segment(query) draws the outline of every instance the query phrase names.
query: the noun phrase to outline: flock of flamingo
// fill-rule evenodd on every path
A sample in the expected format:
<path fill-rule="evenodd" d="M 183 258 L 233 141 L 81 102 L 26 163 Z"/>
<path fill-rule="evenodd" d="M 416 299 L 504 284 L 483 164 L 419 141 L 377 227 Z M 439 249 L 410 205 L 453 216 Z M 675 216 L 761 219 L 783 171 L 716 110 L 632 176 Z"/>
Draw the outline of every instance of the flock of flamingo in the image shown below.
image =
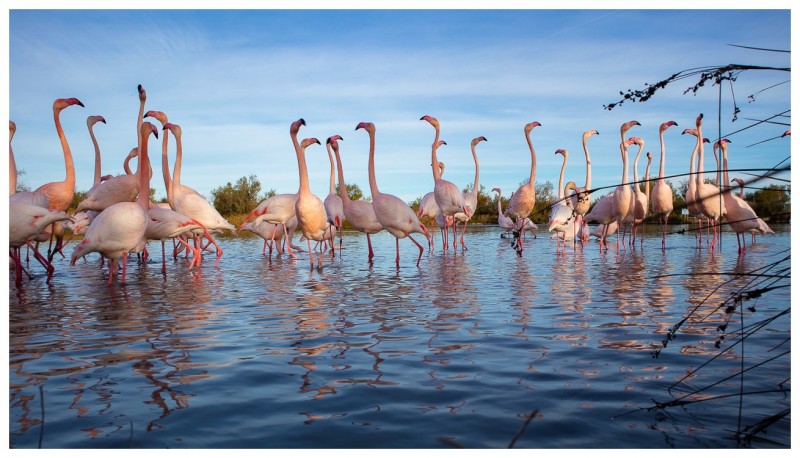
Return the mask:
<path fill-rule="evenodd" d="M 434 189 L 423 197 L 417 212 L 395 195 L 379 192 L 375 171 L 375 124 L 361 121 L 354 130 L 363 130 L 369 137 L 369 183 L 372 201 L 350 200 L 346 188 L 338 142 L 342 137 L 334 134 L 325 141 L 331 165 L 329 194 L 322 200 L 310 191 L 304 150 L 321 142 L 314 137 L 297 141 L 300 128 L 306 124 L 302 118 L 290 124 L 289 133 L 297 156 L 300 184 L 297 193 L 277 194 L 262 201 L 236 229 L 200 193 L 181 183 L 181 128 L 160 111 L 145 111 L 146 91 L 139 84 L 138 144 L 125 159 L 125 175 L 102 177 L 100 151 L 92 127 L 98 122 L 106 123 L 102 116 L 88 116 L 87 125 L 95 150 L 94 184 L 72 215 L 68 214 L 75 190 L 75 171 L 71 152 L 59 118 L 63 109 L 82 103 L 76 98 L 58 99 L 53 104 L 54 121 L 66 162 L 66 180 L 44 184 L 31 192 L 16 192 L 17 172 L 11 142 L 17 126 L 10 120 L 10 173 L 9 244 L 17 284 L 21 284 L 24 275 L 33 278 L 21 260 L 21 248 L 25 245 L 46 270 L 48 284 L 54 272 L 52 258 L 63 249 L 65 229 L 83 237 L 71 255 L 70 264 L 95 251 L 108 261 L 108 285 L 112 285 L 122 264 L 120 281 L 124 284 L 129 253 L 134 253 L 147 260 L 147 241 L 162 242 L 162 272 L 166 271 L 165 240 L 174 240 L 173 257 L 183 250 L 191 259 L 188 269 L 199 268 L 204 251 L 215 251 L 217 265 L 224 251 L 212 235 L 223 230 L 249 230 L 264 238 L 264 254 L 267 247 L 297 258 L 291 236 L 299 230 L 307 242 L 311 269 L 316 265 L 312 240 L 323 244 L 335 254 L 335 234 L 340 234 L 344 220 L 367 237 L 369 262 L 374 256 L 370 235 L 386 230 L 396 238 L 396 265 L 400 266 L 399 239 L 408 238 L 419 248 L 418 266 L 425 248 L 411 234 L 424 234 L 430 250 L 434 247 L 433 233 L 419 220 L 425 215 L 436 221 L 442 234 L 443 250 L 448 250 L 451 227 L 454 251 L 459 241 L 465 251 L 464 233 L 477 205 L 480 169 L 475 147 L 487 138 L 479 135 L 470 144 L 475 165 L 475 178 L 470 192 L 462 192 L 455 184 L 442 178 L 444 167 L 435 154 L 441 145 L 439 120 L 427 115 L 420 117 L 436 130 L 430 154 Z M 637 167 L 645 142 L 639 137 L 624 138 L 629 130 L 641 124 L 634 120 L 622 124 L 620 131 L 622 167 L 622 183 L 591 206 L 591 161 L 586 141 L 598 132 L 592 129 L 582 134 L 587 173 L 583 188 L 573 182 L 563 183 L 568 150 L 556 150 L 563 158 L 556 200 L 551 207 L 549 226 L 561 254 L 568 240 L 586 242 L 590 234 L 588 222 L 600 223 L 591 233 L 599 238 L 601 250 L 608 249 L 606 238 L 621 227 L 617 250 L 629 231 L 629 244 L 634 244 L 638 230 L 651 208 L 662 227 L 662 251 L 666 244 L 666 224 L 673 207 L 673 192 L 664 179 L 665 159 L 664 133 L 676 122 L 667 121 L 659 126 L 660 154 L 659 173 L 650 193 L 649 167 L 653 156 L 649 153 L 642 192 Z M 727 138 L 713 143 L 714 156 L 721 150 L 722 166 L 716 181 L 722 188 L 705 182 L 703 166 L 704 144 L 710 142 L 702 136 L 703 114 L 698 115 L 695 128 L 682 131 L 698 138 L 690 159 L 690 177 L 685 198 L 691 217 L 713 229 L 709 242 L 713 251 L 719 236 L 718 227 L 723 217 L 737 235 L 740 254 L 747 249 L 739 237 L 773 232 L 743 199 L 743 180 L 733 179 L 741 188 L 739 197 L 733 193 L 728 177 Z M 531 157 L 530 178 L 513 193 L 504 212 L 501 206 L 499 187 L 492 190 L 498 194 L 498 225 L 514 235 L 518 255 L 523 251 L 523 234 L 538 228 L 529 218 L 535 204 L 536 154 L 529 134 L 541 123 L 534 121 L 523 126 Z M 156 119 L 162 126 L 162 170 L 168 203 L 154 203 L 148 198 L 152 173 L 148 144 L 151 136 L 158 138 L 160 130 L 146 118 Z M 629 182 L 628 146 L 639 145 L 633 168 L 633 183 Z M 168 135 L 175 137 L 176 155 L 171 176 L 169 172 Z M 37 244 L 50 241 L 47 257 L 38 252 Z M 131 172 L 128 162 L 137 157 L 137 172 Z M 338 192 L 334 188 L 338 173 Z M 321 268 L 321 254 L 316 264 Z"/>

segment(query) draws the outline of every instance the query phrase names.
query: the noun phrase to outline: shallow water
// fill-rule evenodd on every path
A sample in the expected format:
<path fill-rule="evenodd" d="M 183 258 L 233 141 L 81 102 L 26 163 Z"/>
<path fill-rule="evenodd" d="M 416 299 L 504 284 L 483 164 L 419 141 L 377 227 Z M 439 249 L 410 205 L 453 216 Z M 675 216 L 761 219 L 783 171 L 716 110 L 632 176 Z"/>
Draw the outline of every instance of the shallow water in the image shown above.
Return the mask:
<path fill-rule="evenodd" d="M 188 272 L 188 261 L 169 259 L 163 276 L 159 246 L 151 243 L 151 263 L 141 266 L 129 260 L 127 284 L 108 287 L 96 253 L 74 266 L 59 258 L 49 287 L 38 264 L 30 264 L 35 277 L 17 289 L 10 275 L 9 440 L 12 448 L 390 448 L 507 447 L 526 448 L 660 448 L 735 447 L 740 397 L 734 396 L 648 411 L 657 402 L 668 402 L 763 362 L 743 377 L 743 397 L 740 429 L 790 407 L 789 313 L 767 322 L 740 345 L 716 358 L 720 326 L 730 321 L 721 349 L 735 343 L 742 321 L 746 327 L 790 309 L 789 278 L 756 278 L 745 273 L 789 275 L 790 234 L 787 226 L 759 240 L 738 257 L 734 235 L 724 233 L 721 250 L 696 249 L 693 235 L 670 234 L 664 254 L 654 231 L 639 248 L 600 252 L 596 240 L 561 257 L 545 232 L 527 240 L 520 258 L 496 226 L 471 227 L 466 236 L 469 251 L 442 252 L 438 232 L 435 252 L 423 254 L 419 267 L 415 266 L 418 250 L 409 240 L 401 240 L 401 268 L 395 267 L 395 239 L 386 233 L 372 236 L 376 258 L 369 266 L 365 237 L 346 232 L 340 256 L 323 255 L 323 269 L 311 269 L 305 252 L 296 260 L 262 256 L 260 238 L 222 237 L 224 255 L 216 268 L 211 255 L 204 259 L 200 275 Z M 762 440 L 744 444 L 759 448 L 790 448 L 790 416 L 769 426 Z M 736 291 L 777 286 L 730 315 L 718 306 Z M 742 379 L 737 376 L 684 399 L 699 400 L 716 395 L 739 393 Z M 654 358 L 669 330 L 687 316 L 674 339 Z"/>

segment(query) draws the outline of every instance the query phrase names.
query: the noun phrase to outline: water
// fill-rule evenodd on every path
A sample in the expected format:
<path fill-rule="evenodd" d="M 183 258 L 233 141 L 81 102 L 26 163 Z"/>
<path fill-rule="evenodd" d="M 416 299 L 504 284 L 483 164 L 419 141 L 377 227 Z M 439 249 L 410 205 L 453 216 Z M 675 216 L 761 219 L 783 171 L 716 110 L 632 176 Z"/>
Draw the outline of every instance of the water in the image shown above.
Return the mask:
<path fill-rule="evenodd" d="M 735 291 L 767 286 L 766 281 L 736 275 L 776 263 L 790 254 L 789 226 L 759 240 L 738 258 L 733 234 L 723 234 L 722 251 L 696 250 L 692 235 L 671 234 L 662 255 L 659 237 L 649 232 L 642 248 L 600 253 L 596 240 L 559 258 L 545 232 L 527 242 L 520 258 L 496 227 L 471 227 L 466 236 L 469 250 L 443 253 L 439 244 L 415 266 L 418 250 L 409 240 L 401 240 L 401 266 L 395 268 L 395 239 L 386 233 L 373 236 L 375 261 L 369 266 L 364 236 L 346 232 L 341 258 L 325 255 L 323 270 L 311 269 L 305 252 L 296 260 L 262 257 L 260 238 L 221 238 L 224 254 L 218 268 L 206 257 L 199 275 L 188 272 L 188 261 L 168 259 L 166 276 L 160 272 L 161 248 L 151 243 L 151 263 L 143 267 L 130 260 L 127 286 L 108 287 L 96 254 L 73 266 L 59 258 L 50 287 L 45 284 L 41 265 L 31 264 L 35 278 L 17 289 L 10 274 L 9 439 L 11 448 L 506 448 L 517 436 L 514 448 L 736 448 L 739 396 L 652 410 L 647 408 L 725 379 L 742 368 L 776 358 L 746 373 L 743 391 L 769 391 L 742 397 L 741 429 L 790 407 L 790 395 L 773 391 L 790 383 L 789 334 L 789 314 L 769 322 L 747 338 L 742 360 L 740 346 L 716 359 L 719 328 L 730 316 L 717 307 Z M 731 315 L 722 349 L 736 341 L 741 318 L 747 326 L 790 308 L 790 288 L 775 288 Z M 790 416 L 784 417 L 747 445 L 759 448 L 790 448 Z M 739 392 L 741 379 L 735 377 L 687 399 Z M 674 340 L 654 358 L 669 329 L 688 316 Z M 763 273 L 789 275 L 789 261 Z M 699 367 L 670 393 L 667 388 Z M 789 279 L 775 279 L 775 285 L 789 285 Z"/>

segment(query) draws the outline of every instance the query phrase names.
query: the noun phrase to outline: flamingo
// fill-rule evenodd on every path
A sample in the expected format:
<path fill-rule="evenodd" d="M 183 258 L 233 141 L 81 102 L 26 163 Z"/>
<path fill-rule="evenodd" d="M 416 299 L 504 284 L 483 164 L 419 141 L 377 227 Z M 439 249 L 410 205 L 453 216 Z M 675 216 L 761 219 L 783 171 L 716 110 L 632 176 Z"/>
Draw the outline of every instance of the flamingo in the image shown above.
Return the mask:
<path fill-rule="evenodd" d="M 251 221 L 240 225 L 239 230 L 249 231 L 261 237 L 264 241 L 264 245 L 262 251 L 262 255 L 266 256 L 266 249 L 268 245 L 270 250 L 269 256 L 272 257 L 273 241 L 277 242 L 276 249 L 279 255 L 284 253 L 283 243 L 284 241 L 284 233 L 281 231 L 277 231 L 278 226 L 283 226 L 280 224 L 270 223 L 266 221 L 257 222 Z M 294 216 L 286 223 L 289 233 L 293 233 L 297 226 L 297 220 Z M 301 247 L 294 247 L 298 249 Z"/>
<path fill-rule="evenodd" d="M 354 201 L 350 199 L 346 189 L 343 173 L 343 167 L 340 155 L 338 141 L 343 139 L 338 134 L 328 138 L 326 142 L 326 148 L 333 151 L 336 157 L 337 168 L 339 184 L 339 191 L 342 197 L 343 210 L 345 217 L 356 230 L 366 234 L 368 245 L 368 261 L 371 263 L 374 256 L 370 235 L 382 231 L 384 228 L 378 220 L 373 207 L 372 203 L 360 200 Z"/>
<path fill-rule="evenodd" d="M 659 173 L 658 178 L 652 189 L 650 199 L 653 211 L 661 226 L 662 238 L 662 252 L 665 248 L 666 244 L 666 232 L 669 216 L 673 209 L 673 202 L 674 196 L 671 188 L 666 182 L 664 178 L 665 172 L 665 153 L 664 134 L 669 127 L 679 125 L 674 121 L 668 121 L 661 124 L 659 128 L 660 154 Z"/>
<path fill-rule="evenodd" d="M 697 154 L 699 150 L 699 143 L 696 142 L 690 159 L 689 176 L 687 189 L 684 197 L 689 215 L 697 220 L 699 229 L 696 234 L 696 241 L 698 248 L 701 243 L 701 235 L 702 223 L 705 218 L 700 211 L 696 199 L 696 192 L 697 186 L 694 178 L 696 173 L 696 164 Z M 689 134 L 698 137 L 697 129 L 684 129 L 681 135 Z M 702 142 L 709 143 L 708 138 L 703 138 Z"/>
<path fill-rule="evenodd" d="M 439 225 L 442 236 L 443 244 L 444 244 L 443 249 L 446 249 L 446 235 L 445 233 L 449 226 L 441 216 L 441 212 L 435 200 L 434 192 L 430 191 L 423 196 L 418 207 L 417 215 L 420 220 L 423 216 L 427 216 L 434 220 Z M 445 165 L 443 162 L 439 162 L 439 173 L 441 177 L 444 172 Z M 432 252 L 434 246 L 433 239 L 434 232 L 431 232 L 431 238 L 429 241 L 429 248 Z M 436 148 L 447 143 L 440 139 L 437 143 Z"/>
<path fill-rule="evenodd" d="M 634 178 L 633 187 L 633 200 L 632 198 L 633 207 L 629 216 L 631 227 L 631 234 L 629 242 L 632 246 L 635 243 L 638 227 L 643 221 L 647 214 L 649 202 L 649 184 L 645 183 L 648 192 L 642 192 L 639 181 L 638 168 L 638 164 L 644 145 L 644 140 L 639 137 L 632 137 L 629 141 L 638 145 L 639 149 L 634 160 L 633 169 Z M 649 168 L 652 155 L 648 152 L 648 158 L 647 173 L 649 173 Z"/>
<path fill-rule="evenodd" d="M 608 224 L 601 224 L 596 227 L 592 230 L 591 229 L 590 235 L 599 238 L 606 237 L 614 234 L 618 229 L 618 224 L 615 220 Z"/>
<path fill-rule="evenodd" d="M 497 193 L 498 224 L 501 229 L 508 233 L 513 231 L 515 226 L 514 221 L 503 213 L 502 208 L 502 193 L 501 189 L 496 187 L 491 190 Z"/>
<path fill-rule="evenodd" d="M 641 125 L 638 121 L 632 120 L 622 124 L 620 130 L 621 140 L 620 147 L 623 165 L 622 183 L 616 187 L 613 194 L 612 207 L 612 214 L 620 226 L 624 228 L 625 221 L 631 211 L 632 195 L 632 191 L 628 181 L 628 156 L 626 144 L 624 137 L 626 132 L 632 127 Z M 617 247 L 619 250 L 619 237 L 617 240 Z"/>
<path fill-rule="evenodd" d="M 102 186 L 95 186 L 88 192 L 85 198 L 78 205 L 76 211 L 89 210 L 100 212 L 109 206 L 121 202 L 131 202 L 135 201 L 140 192 L 139 184 L 141 180 L 136 174 L 129 174 L 129 169 L 126 168 L 126 174 L 114 177 L 104 182 Z M 146 100 L 146 92 L 140 83 L 137 87 L 139 98 L 139 112 L 137 118 L 137 138 L 141 128 Z M 142 172 L 142 169 L 137 169 L 137 173 L 152 173 L 151 169 L 143 169 L 147 172 Z M 138 152 L 131 151 L 129 157 L 134 157 Z M 137 151 L 140 146 L 137 139 Z M 149 194 L 149 189 L 145 191 Z"/>
<path fill-rule="evenodd" d="M 321 241 L 326 239 L 326 232 L 330 226 L 323 202 L 320 198 L 311 193 L 305 157 L 305 151 L 308 146 L 321 143 L 315 138 L 307 138 L 298 144 L 297 135 L 300 126 L 306 124 L 302 118 L 291 124 L 290 132 L 297 156 L 299 175 L 299 185 L 298 198 L 295 204 L 295 211 L 298 222 L 298 227 L 308 243 L 310 261 L 312 269 L 314 265 L 314 257 L 311 246 L 310 240 Z M 321 259 L 318 265 L 321 269 Z"/>
<path fill-rule="evenodd" d="M 584 222 L 597 222 L 601 224 L 591 232 L 593 236 L 596 230 L 602 230 L 600 237 L 600 249 L 608 248 L 606 241 L 607 236 L 614 234 L 608 232 L 613 225 L 615 231 L 617 230 L 618 224 L 614 217 L 613 210 L 613 206 L 614 194 L 608 194 L 599 199 L 588 213 L 584 217 Z"/>
<path fill-rule="evenodd" d="M 98 252 L 109 260 L 109 271 L 108 284 L 112 285 L 117 269 L 119 259 L 122 258 L 122 272 L 121 283 L 125 283 L 128 253 L 134 250 L 138 251 L 144 248 L 148 217 L 149 201 L 149 193 L 141 192 L 136 202 L 121 202 L 108 207 L 97 216 L 89 227 L 83 239 L 76 247 L 73 252 L 70 263 L 74 265 L 78 259 L 92 252 Z M 150 176 L 142 171 L 149 169 L 148 140 L 151 133 L 158 138 L 158 131 L 150 122 L 143 122 L 141 129 L 137 173 L 140 178 L 140 189 L 149 189 Z"/>
<path fill-rule="evenodd" d="M 557 196 L 556 202 L 551 207 L 549 219 L 549 232 L 556 231 L 555 235 L 557 240 L 557 251 L 558 253 L 562 241 L 566 243 L 565 233 L 572 222 L 573 224 L 572 228 L 574 229 L 574 214 L 571 200 L 565 197 L 567 194 L 564 185 L 564 174 L 569 153 L 567 149 L 559 149 L 554 153 L 563 155 L 563 160 L 559 178 Z M 575 183 L 572 183 L 573 188 Z"/>
<path fill-rule="evenodd" d="M 324 205 L 328 218 L 328 222 L 335 227 L 336 231 L 339 231 L 339 248 L 341 251 L 342 241 L 342 237 L 341 230 L 343 222 L 346 218 L 343 209 L 343 198 L 336 194 L 335 185 L 335 174 L 336 174 L 333 155 L 330 148 L 326 147 L 330 163 L 329 193 L 324 200 Z M 331 245 L 333 248 L 333 241 L 331 237 Z"/>
<path fill-rule="evenodd" d="M 11 197 L 12 201 L 28 203 L 52 210 L 59 211 L 64 211 L 68 210 L 73 198 L 75 186 L 75 170 L 71 151 L 60 121 L 61 111 L 68 107 L 76 105 L 83 107 L 83 103 L 76 98 L 63 98 L 54 100 L 53 108 L 54 121 L 64 156 L 66 172 L 66 178 L 62 181 L 46 183 L 30 193 L 16 193 Z M 48 261 L 52 261 L 52 258 L 56 252 L 62 252 L 63 231 L 62 224 L 58 221 L 53 223 L 51 232 L 56 238 L 56 246 L 48 255 Z"/>
<path fill-rule="evenodd" d="M 538 121 L 534 121 L 524 126 L 524 132 L 529 148 L 531 156 L 531 163 L 530 176 L 528 181 L 520 186 L 512 195 L 505 214 L 515 220 L 515 232 L 521 233 L 525 224 L 525 220 L 534 208 L 535 202 L 536 157 L 534 148 L 530 138 L 530 134 L 533 128 L 541 125 Z M 520 257 L 523 249 L 521 237 L 517 239 L 517 251 Z"/>
<path fill-rule="evenodd" d="M 449 181 L 442 179 L 439 173 L 439 165 L 436 153 L 439 145 L 440 125 L 438 119 L 425 114 L 420 120 L 424 120 L 431 124 L 435 130 L 435 137 L 432 146 L 432 161 L 431 165 L 434 179 L 434 198 L 445 220 L 460 212 L 464 213 L 468 218 L 472 216 L 472 211 L 467 206 L 463 194 L 456 185 Z M 456 224 L 453 224 L 453 247 L 455 251 L 457 240 L 456 242 L 457 232 Z M 445 242 L 445 249 L 447 249 L 447 242 Z"/>
<path fill-rule="evenodd" d="M 475 165 L 475 177 L 471 191 L 463 193 L 464 200 L 467 206 L 470 210 L 470 215 L 474 213 L 478 206 L 479 178 L 479 163 L 475 149 L 477 144 L 482 141 L 488 141 L 484 136 L 474 138 L 471 142 L 471 153 L 472 153 Z M 464 240 L 464 235 L 470 216 L 463 212 L 459 212 L 454 215 L 454 220 L 463 224 L 460 241 L 463 250 L 467 250 Z"/>
<path fill-rule="evenodd" d="M 645 190 L 643 194 L 639 188 L 639 184 L 636 184 L 635 190 L 637 190 L 636 196 L 637 200 L 635 210 L 634 229 L 633 242 L 635 243 L 637 232 L 637 227 L 642 225 L 649 212 L 650 197 L 651 195 L 649 179 L 650 168 L 652 160 L 652 153 L 647 151 L 646 156 L 648 160 L 645 170 L 644 181 Z M 644 234 L 644 230 L 642 230 L 640 246 L 643 246 Z"/>
<path fill-rule="evenodd" d="M 583 188 L 577 187 L 573 188 L 574 192 L 570 196 L 573 210 L 579 220 L 578 227 L 584 227 L 583 217 L 588 211 L 591 205 L 590 198 L 591 176 L 591 165 L 590 156 L 587 145 L 588 139 L 594 135 L 599 135 L 598 130 L 589 130 L 584 132 L 582 139 L 582 144 L 585 156 L 586 166 L 586 180 Z"/>
<path fill-rule="evenodd" d="M 752 237 L 752 243 L 755 243 L 756 234 L 774 234 L 774 232 L 760 216 L 757 220 L 759 226 L 758 229 L 750 229 L 749 231 Z M 744 187 L 744 181 L 740 178 L 732 178 L 731 181 L 736 183 L 740 186 L 740 190 L 739 199 L 749 206 L 745 200 Z M 728 206 L 726 202 L 726 208 Z"/>
<path fill-rule="evenodd" d="M 356 126 L 356 130 L 363 129 L 369 134 L 369 157 L 368 168 L 371 194 L 374 212 L 381 225 L 396 238 L 396 264 L 398 268 L 400 264 L 399 249 L 399 239 L 407 237 L 421 250 L 416 264 L 418 267 L 424 250 L 422 246 L 411 237 L 411 233 L 423 233 L 427 239 L 431 239 L 426 227 L 421 223 L 412 209 L 398 197 L 391 194 L 381 193 L 376 182 L 374 161 L 375 143 L 375 125 L 370 122 L 361 122 Z M 438 172 L 438 164 L 434 167 Z"/>
<path fill-rule="evenodd" d="M 712 253 L 715 248 L 717 239 L 719 235 L 718 221 L 725 213 L 725 207 L 720 195 L 720 189 L 716 186 L 704 182 L 703 163 L 704 148 L 702 139 L 702 126 L 703 116 L 702 113 L 696 119 L 698 142 L 698 161 L 697 174 L 695 178 L 696 186 L 695 200 L 700 211 L 707 219 L 713 227 L 713 238 L 711 242 Z"/>
<path fill-rule="evenodd" d="M 743 254 L 746 250 L 746 243 L 744 243 L 744 234 L 748 232 L 754 233 L 759 232 L 764 233 L 758 216 L 746 201 L 733 193 L 730 186 L 727 185 L 722 188 L 724 204 L 727 211 L 726 216 L 726 220 L 736 234 L 737 238 L 738 253 Z M 727 147 L 730 142 L 728 139 L 724 138 L 713 144 L 714 150 L 721 148 L 723 168 L 722 166 L 723 183 L 730 183 L 728 175 Z M 740 235 L 743 237 L 740 242 Z"/>
<path fill-rule="evenodd" d="M 187 216 L 200 223 L 203 227 L 202 231 L 204 235 L 216 250 L 216 259 L 215 266 L 218 266 L 224 252 L 212 235 L 211 231 L 230 230 L 235 234 L 236 228 L 225 219 L 219 213 L 206 199 L 193 189 L 181 183 L 180 178 L 182 159 L 182 131 L 179 125 L 168 122 L 164 127 L 164 130 L 169 130 L 176 139 L 176 155 L 171 190 L 173 196 L 172 209 L 177 212 Z M 200 244 L 200 235 L 194 233 L 195 243 Z"/>
<path fill-rule="evenodd" d="M 179 236 L 193 231 L 202 230 L 203 225 L 189 217 L 179 213 L 169 208 L 157 207 L 152 207 L 147 210 L 148 218 L 145 236 L 146 240 L 155 240 L 161 242 L 162 250 L 162 273 L 166 273 L 165 239 L 174 239 L 194 254 L 192 261 L 190 262 L 189 269 L 196 265 L 199 265 L 201 254 L 199 248 L 191 246 L 185 239 Z"/>
<path fill-rule="evenodd" d="M 39 206 L 21 202 L 9 202 L 9 241 L 11 258 L 15 265 L 16 281 L 17 285 L 21 284 L 23 268 L 20 257 L 20 248 L 25 245 L 32 249 L 35 257 L 45 268 L 47 272 L 47 283 L 48 285 L 54 272 L 52 264 L 40 254 L 36 247 L 30 242 L 48 226 L 59 221 L 69 220 L 70 216 L 64 211 L 49 210 Z"/>

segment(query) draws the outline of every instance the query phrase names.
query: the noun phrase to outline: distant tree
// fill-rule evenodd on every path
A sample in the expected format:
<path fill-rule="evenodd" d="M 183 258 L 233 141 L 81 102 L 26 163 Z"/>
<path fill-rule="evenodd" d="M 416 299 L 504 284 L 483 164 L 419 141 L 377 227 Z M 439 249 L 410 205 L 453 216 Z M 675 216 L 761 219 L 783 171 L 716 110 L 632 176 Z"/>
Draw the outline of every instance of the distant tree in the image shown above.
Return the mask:
<path fill-rule="evenodd" d="M 344 183 L 350 200 L 362 200 L 364 197 L 363 193 L 358 184 L 352 183 Z M 336 187 L 338 191 L 338 184 L 337 182 Z"/>
<path fill-rule="evenodd" d="M 26 174 L 25 170 L 21 169 L 18 169 L 17 173 L 17 177 L 16 192 L 30 192 L 31 190 L 30 188 L 25 182 L 20 179 L 20 175 L 21 176 Z"/>
<path fill-rule="evenodd" d="M 745 198 L 759 217 L 772 222 L 788 222 L 790 219 L 790 197 L 788 193 L 788 186 L 772 184 L 764 188 L 751 193 L 746 194 Z"/>
<path fill-rule="evenodd" d="M 224 186 L 219 187 L 212 190 L 211 194 L 214 207 L 224 216 L 248 213 L 257 206 L 260 201 L 268 197 L 270 193 L 260 197 L 261 184 L 255 175 L 251 175 L 248 177 L 240 177 L 235 184 L 228 183 Z M 274 190 L 271 191 L 274 196 Z"/>
<path fill-rule="evenodd" d="M 535 184 L 535 206 L 529 218 L 536 224 L 542 224 L 548 221 L 551 207 L 555 201 L 557 196 L 554 192 L 554 185 L 548 180 L 543 183 Z"/>
<path fill-rule="evenodd" d="M 73 198 L 70 204 L 68 213 L 73 215 L 77 207 L 80 202 L 85 199 L 88 193 L 87 191 L 78 191 L 76 190 L 73 194 Z"/>

